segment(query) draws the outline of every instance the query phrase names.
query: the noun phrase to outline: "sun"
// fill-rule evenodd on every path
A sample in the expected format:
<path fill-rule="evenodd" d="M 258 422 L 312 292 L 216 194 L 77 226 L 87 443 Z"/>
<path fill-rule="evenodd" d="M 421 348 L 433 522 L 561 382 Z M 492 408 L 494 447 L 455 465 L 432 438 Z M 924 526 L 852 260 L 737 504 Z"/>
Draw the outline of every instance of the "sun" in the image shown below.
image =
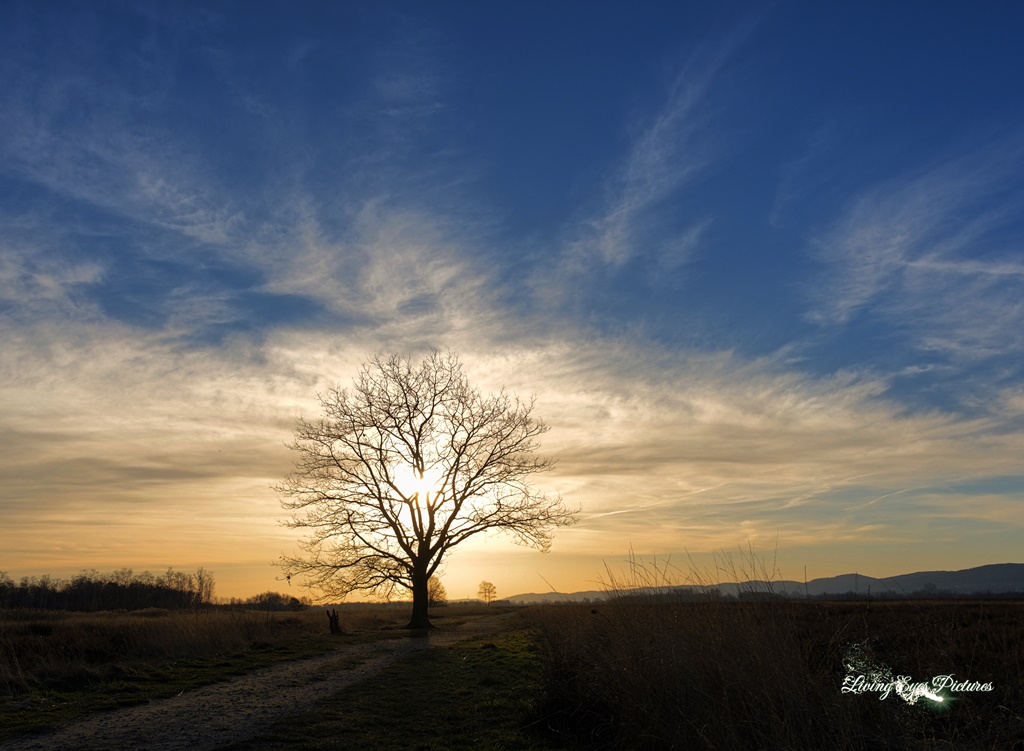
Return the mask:
<path fill-rule="evenodd" d="M 443 474 L 441 470 L 435 467 L 428 467 L 421 473 L 410 465 L 403 464 L 393 467 L 392 472 L 394 483 L 402 494 L 407 498 L 412 498 L 415 494 L 420 502 L 426 502 L 429 496 L 436 495 L 441 489 Z"/>

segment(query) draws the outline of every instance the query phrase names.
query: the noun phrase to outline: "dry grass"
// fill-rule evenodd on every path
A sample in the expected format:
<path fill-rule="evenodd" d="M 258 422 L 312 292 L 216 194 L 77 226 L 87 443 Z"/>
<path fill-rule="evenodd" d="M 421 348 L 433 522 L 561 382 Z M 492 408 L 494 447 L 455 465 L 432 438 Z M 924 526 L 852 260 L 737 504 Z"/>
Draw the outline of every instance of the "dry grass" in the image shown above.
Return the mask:
<path fill-rule="evenodd" d="M 549 722 L 578 747 L 646 749 L 963 749 L 1024 748 L 1024 604 L 972 602 L 845 603 L 747 602 L 709 598 L 690 602 L 657 591 L 665 570 L 640 569 L 633 572 L 640 594 L 619 595 L 597 605 L 566 604 L 533 609 L 546 671 Z M 894 696 L 880 702 L 878 694 L 841 694 L 845 657 L 854 644 L 866 645 L 877 660 L 918 681 L 953 672 L 961 679 L 993 682 L 992 693 L 965 693 L 938 712 L 930 701 L 911 705 Z"/>
<path fill-rule="evenodd" d="M 360 685 L 359 691 L 344 690 L 331 696 L 329 691 L 315 709 L 288 717 L 260 737 L 230 747 L 228 751 L 340 751 L 345 748 L 360 751 L 392 751 L 399 748 L 426 751 L 537 751 L 556 748 L 531 721 L 535 714 L 540 668 L 532 639 L 517 622 L 507 632 L 491 634 L 479 640 L 457 642 L 447 647 L 422 651 L 409 659 L 399 661 Z"/>
<path fill-rule="evenodd" d="M 100 678 L 110 667 L 145 661 L 158 661 L 179 658 L 199 658 L 242 651 L 258 641 L 286 631 L 302 631 L 305 618 L 292 615 L 268 618 L 263 614 L 226 611 L 173 612 L 151 609 L 129 613 L 107 612 L 88 614 L 36 611 L 7 611 L 0 615 L 0 694 L 20 694 L 36 687 L 69 688 L 85 685 Z"/>
<path fill-rule="evenodd" d="M 408 619 L 408 610 L 352 605 L 341 607 L 342 635 L 329 635 L 327 617 L 322 609 L 299 612 L 273 612 L 222 608 L 193 611 L 148 610 L 129 612 L 74 613 L 43 611 L 0 611 L 0 741 L 60 727 L 92 713 L 168 697 L 278 663 L 341 649 L 353 643 L 391 638 L 403 633 L 401 627 Z"/>
<path fill-rule="evenodd" d="M 262 650 L 302 646 L 308 651 L 330 648 L 327 617 L 322 607 L 300 612 L 270 612 L 245 609 L 218 608 L 193 611 L 144 610 L 77 613 L 61 611 L 15 610 L 0 611 L 0 696 L 17 696 L 35 689 L 75 690 L 131 671 L 137 666 L 179 660 L 199 660 Z M 400 629 L 409 619 L 409 609 L 400 605 L 352 604 L 338 606 L 343 636 L 371 636 Z M 503 608 L 470 605 L 439 608 L 430 615 L 441 622 L 456 622 L 468 616 L 503 612 Z"/>
<path fill-rule="evenodd" d="M 162 664 L 176 660 L 197 660 L 300 645 L 327 648 L 329 642 L 310 643 L 327 634 L 327 618 L 321 609 L 299 612 L 266 612 L 226 609 L 187 611 L 146 610 L 129 612 L 76 613 L 20 610 L 0 611 L 0 696 L 15 696 L 36 689 L 74 690 L 123 674 L 142 664 Z M 350 607 L 343 609 L 342 628 L 348 634 L 395 629 L 408 618 L 406 613 L 369 607 Z"/>

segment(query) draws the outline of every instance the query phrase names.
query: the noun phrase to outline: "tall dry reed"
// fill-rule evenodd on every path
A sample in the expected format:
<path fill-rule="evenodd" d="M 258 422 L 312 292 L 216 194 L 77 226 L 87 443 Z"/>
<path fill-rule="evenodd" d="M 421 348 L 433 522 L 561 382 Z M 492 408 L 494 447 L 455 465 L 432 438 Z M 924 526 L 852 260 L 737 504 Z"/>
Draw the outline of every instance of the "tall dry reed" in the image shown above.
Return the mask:
<path fill-rule="evenodd" d="M 609 581 L 609 600 L 595 604 L 566 603 L 533 610 L 546 673 L 548 724 L 583 748 L 674 749 L 754 749 L 1011 748 L 1015 742 L 1024 747 L 1024 717 L 1022 614 L 1019 604 L 846 604 L 787 602 L 766 597 L 772 578 L 751 555 L 731 581 L 756 580 L 739 599 L 717 596 L 704 574 L 690 571 L 689 582 L 709 585 L 704 592 L 682 594 L 670 586 L 678 579 L 668 566 L 634 564 L 628 581 Z M 934 706 L 909 704 L 895 697 L 880 702 L 878 694 L 843 694 L 840 690 L 845 673 L 844 660 L 854 644 L 870 649 L 882 660 L 919 679 L 949 673 L 995 683 L 996 693 L 966 695 L 939 714 Z"/>
<path fill-rule="evenodd" d="M 0 694 L 19 694 L 33 686 L 70 688 L 88 684 L 114 667 L 147 661 L 156 662 L 171 659 L 193 659 L 244 651 L 256 643 L 296 637 L 322 627 L 318 613 L 315 624 L 309 614 L 267 613 L 225 610 L 171 611 L 152 609 L 132 612 L 103 612 L 90 614 L 44 611 L 0 611 Z"/>

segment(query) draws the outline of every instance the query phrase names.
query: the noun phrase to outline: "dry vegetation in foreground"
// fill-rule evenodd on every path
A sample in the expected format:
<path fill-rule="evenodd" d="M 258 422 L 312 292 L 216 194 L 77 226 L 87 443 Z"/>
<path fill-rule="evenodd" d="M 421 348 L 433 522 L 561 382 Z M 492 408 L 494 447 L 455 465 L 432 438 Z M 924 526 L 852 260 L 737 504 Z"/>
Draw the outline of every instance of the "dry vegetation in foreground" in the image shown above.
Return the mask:
<path fill-rule="evenodd" d="M 406 716 L 410 742 L 429 724 L 436 737 L 430 748 L 474 747 L 467 739 L 488 748 L 645 749 L 1024 749 L 1024 603 L 1008 601 L 806 602 L 751 602 L 710 598 L 685 601 L 640 581 L 647 588 L 595 604 L 568 603 L 525 610 L 530 632 L 510 623 L 516 634 L 495 635 L 490 645 L 443 650 L 397 665 L 366 689 L 385 692 L 370 702 L 359 692 L 327 701 L 320 719 L 304 716 L 265 739 L 271 747 L 303 726 L 301 748 L 344 748 L 339 732 L 356 745 L 387 742 L 374 731 L 397 706 Z M 296 613 L 235 610 L 75 614 L 33 611 L 0 611 L 0 740 L 69 721 L 89 712 L 170 695 L 279 661 L 320 653 L 352 643 L 403 634 L 408 611 L 405 607 L 346 606 L 341 609 L 343 636 L 329 636 L 323 609 Z M 909 704 L 895 696 L 843 694 L 844 663 L 854 645 L 897 675 L 909 675 L 916 681 L 947 674 L 994 685 L 991 692 L 960 693 L 953 702 Z M 506 609 L 451 606 L 435 613 L 439 626 Z M 486 732 L 491 703 L 504 718 L 501 733 Z M 424 721 L 437 713 L 436 696 L 446 696 L 446 722 Z M 364 718 L 352 727 L 353 711 Z"/>
<path fill-rule="evenodd" d="M 545 733 L 545 725 L 533 721 L 537 714 L 540 669 L 535 644 L 519 619 L 511 619 L 506 631 L 421 652 L 410 659 L 393 664 L 384 671 L 362 683 L 357 691 L 348 690 L 325 696 L 314 710 L 288 717 L 258 737 L 229 747 L 224 751 L 344 751 L 392 751 L 396 749 L 416 749 L 420 751 L 545 751 L 558 748 Z"/>
<path fill-rule="evenodd" d="M 127 612 L 78 613 L 22 610 L 0 611 L 0 739 L 57 725 L 92 712 L 169 696 L 204 684 L 228 679 L 271 663 L 323 653 L 358 641 L 375 640 L 399 635 L 408 615 L 407 609 L 366 606 L 342 606 L 342 637 L 328 635 L 328 620 L 322 608 L 301 612 L 271 612 L 222 608 L 191 611 L 146 610 Z"/>
<path fill-rule="evenodd" d="M 711 598 L 686 601 L 650 588 L 652 576 L 640 571 L 643 594 L 621 595 L 599 604 L 569 603 L 532 609 L 545 674 L 547 722 L 573 747 L 596 749 L 1024 749 L 1024 602 L 928 601 L 874 603 L 748 602 Z M 857 644 L 878 663 L 889 666 L 894 676 L 909 675 L 917 682 L 952 673 L 959 679 L 993 683 L 992 692 L 963 693 L 941 705 L 927 700 L 912 705 L 894 695 L 880 701 L 878 693 L 841 693 L 850 648 Z"/>

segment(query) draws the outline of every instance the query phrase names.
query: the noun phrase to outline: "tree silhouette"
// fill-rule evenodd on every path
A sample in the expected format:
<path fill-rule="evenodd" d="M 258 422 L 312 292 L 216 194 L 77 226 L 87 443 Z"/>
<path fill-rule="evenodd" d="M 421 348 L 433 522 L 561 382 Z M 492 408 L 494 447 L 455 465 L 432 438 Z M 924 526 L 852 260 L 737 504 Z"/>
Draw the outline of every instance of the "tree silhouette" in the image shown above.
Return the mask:
<path fill-rule="evenodd" d="M 350 390 L 335 388 L 319 396 L 324 415 L 316 421 L 299 420 L 292 447 L 298 454 L 295 470 L 278 489 L 283 493 L 282 505 L 294 513 L 285 525 L 309 531 L 299 545 L 306 555 L 281 558 L 287 575 L 304 575 L 308 585 L 328 596 L 344 596 L 356 590 L 390 596 L 396 586 L 412 590 L 414 604 L 409 628 L 428 628 L 428 582 L 449 550 L 487 529 L 508 532 L 517 543 L 548 550 L 553 529 L 573 523 L 576 517 L 560 501 L 535 491 L 529 482 L 533 475 L 551 469 L 551 461 L 536 457 L 537 439 L 548 427 L 531 416 L 533 405 L 502 392 L 486 397 L 470 386 L 456 355 L 433 352 L 416 365 L 396 354 L 386 359 L 376 357 L 364 365 Z"/>
<path fill-rule="evenodd" d="M 478 591 L 479 597 L 488 605 L 496 599 L 497 593 L 495 585 L 487 581 L 481 581 Z"/>
<path fill-rule="evenodd" d="M 439 577 L 435 574 L 428 579 L 428 603 L 430 607 L 442 606 L 447 604 L 447 592 Z"/>

